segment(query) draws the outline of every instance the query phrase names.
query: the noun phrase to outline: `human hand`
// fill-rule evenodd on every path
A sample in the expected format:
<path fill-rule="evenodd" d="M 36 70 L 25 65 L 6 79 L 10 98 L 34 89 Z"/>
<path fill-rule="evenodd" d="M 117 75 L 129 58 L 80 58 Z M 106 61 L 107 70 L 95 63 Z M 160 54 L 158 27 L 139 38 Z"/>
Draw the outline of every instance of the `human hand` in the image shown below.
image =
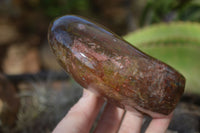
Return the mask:
<path fill-rule="evenodd" d="M 95 120 L 101 108 L 105 101 L 101 98 L 96 96 L 96 95 L 89 91 L 84 89 L 83 95 L 80 99 L 70 110 L 66 116 L 62 119 L 54 130 L 53 133 L 89 133 L 93 123 Z M 143 123 L 143 121 L 144 115 L 136 111 L 134 112 L 129 112 L 110 104 L 107 104 L 101 117 L 96 128 L 95 127 L 94 133 L 140 133 L 141 127 Z M 158 118 L 153 118 L 147 129 L 145 133 L 164 133 L 166 130 L 170 122 L 172 116 L 172 112 L 170 115 L 164 117 Z"/>

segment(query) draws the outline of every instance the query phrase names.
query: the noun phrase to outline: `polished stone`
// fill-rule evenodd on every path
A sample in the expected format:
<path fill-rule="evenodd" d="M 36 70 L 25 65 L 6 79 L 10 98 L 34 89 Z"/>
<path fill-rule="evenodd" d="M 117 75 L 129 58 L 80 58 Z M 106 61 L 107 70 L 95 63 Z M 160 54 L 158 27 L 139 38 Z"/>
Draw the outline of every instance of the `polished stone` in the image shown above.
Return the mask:
<path fill-rule="evenodd" d="M 144 53 L 104 27 L 77 16 L 68 15 L 59 18 L 52 22 L 49 28 L 48 35 L 49 43 L 60 64 L 66 71 L 70 75 L 83 87 L 92 91 L 98 95 L 102 96 L 108 100 L 108 102 L 112 103 L 122 108 L 129 110 L 136 110 L 154 117 L 160 116 L 156 114 L 167 115 L 173 111 L 184 91 L 185 82 L 185 78 L 173 68 L 162 62 Z"/>

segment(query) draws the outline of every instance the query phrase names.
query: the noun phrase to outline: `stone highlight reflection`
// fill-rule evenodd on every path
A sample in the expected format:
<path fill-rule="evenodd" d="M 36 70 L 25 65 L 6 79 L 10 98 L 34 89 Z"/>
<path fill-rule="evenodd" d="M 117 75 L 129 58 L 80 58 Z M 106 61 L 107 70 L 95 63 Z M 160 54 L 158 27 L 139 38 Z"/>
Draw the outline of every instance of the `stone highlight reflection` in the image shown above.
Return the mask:
<path fill-rule="evenodd" d="M 68 15 L 56 19 L 49 27 L 48 35 L 49 43 L 60 64 L 66 71 L 69 74 L 82 86 L 107 99 L 111 103 L 115 104 L 115 105 L 128 110 L 136 110 L 154 117 L 158 114 L 167 115 L 174 110 L 175 107 L 184 91 L 185 82 L 185 78 L 179 73 L 171 67 L 164 63 L 142 52 L 115 34 L 105 28 L 104 27 L 77 16 Z"/>

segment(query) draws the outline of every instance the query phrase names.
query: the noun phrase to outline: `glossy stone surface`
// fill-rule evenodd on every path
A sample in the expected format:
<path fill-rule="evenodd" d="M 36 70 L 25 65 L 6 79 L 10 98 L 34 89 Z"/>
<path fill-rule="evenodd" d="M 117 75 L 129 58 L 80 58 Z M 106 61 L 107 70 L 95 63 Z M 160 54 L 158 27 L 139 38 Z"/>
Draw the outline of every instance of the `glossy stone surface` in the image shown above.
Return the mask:
<path fill-rule="evenodd" d="M 87 20 L 76 16 L 68 15 L 56 19 L 49 27 L 48 35 L 49 43 L 60 64 L 66 71 L 69 74 L 82 86 L 94 92 L 95 93 L 104 97 L 111 103 L 128 110 L 136 110 L 154 117 L 158 115 L 156 114 L 167 115 L 173 111 L 176 105 L 184 91 L 185 82 L 185 78 L 179 73 L 171 67 L 162 62 L 147 55 L 131 45 L 115 34 L 110 31 L 105 29 L 103 26 L 90 22 Z"/>

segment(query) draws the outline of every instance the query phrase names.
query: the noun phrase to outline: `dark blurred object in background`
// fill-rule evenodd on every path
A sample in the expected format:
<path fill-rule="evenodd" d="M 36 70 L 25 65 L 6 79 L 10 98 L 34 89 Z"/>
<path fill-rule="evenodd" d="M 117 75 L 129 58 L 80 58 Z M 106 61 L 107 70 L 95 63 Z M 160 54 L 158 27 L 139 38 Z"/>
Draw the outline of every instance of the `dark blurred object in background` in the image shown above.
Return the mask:
<path fill-rule="evenodd" d="M 13 128 L 15 126 L 17 119 L 17 115 L 20 105 L 20 100 L 18 96 L 17 95 L 17 91 L 15 86 L 10 82 L 9 81 L 4 75 L 0 73 L 0 117 L 1 123 L 0 128 L 2 128 L 2 126 L 8 128 Z"/>

